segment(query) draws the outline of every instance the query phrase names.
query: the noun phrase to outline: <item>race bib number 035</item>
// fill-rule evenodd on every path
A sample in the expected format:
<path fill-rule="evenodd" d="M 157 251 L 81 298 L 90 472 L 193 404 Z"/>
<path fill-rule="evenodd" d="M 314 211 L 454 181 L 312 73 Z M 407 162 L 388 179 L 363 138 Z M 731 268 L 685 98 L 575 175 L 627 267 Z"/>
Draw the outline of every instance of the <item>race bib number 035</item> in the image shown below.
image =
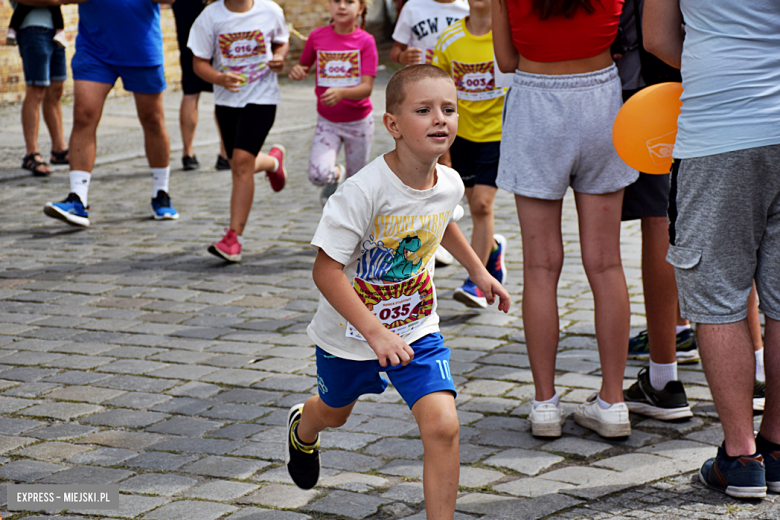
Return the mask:
<path fill-rule="evenodd" d="M 358 278 L 354 279 L 353 286 L 357 294 L 367 307 L 380 321 L 388 329 L 400 336 L 407 335 L 423 323 L 426 318 L 432 314 L 435 303 L 435 294 L 431 277 L 426 269 L 415 276 L 400 283 L 376 285 Z M 348 322 L 345 336 L 365 341 L 365 338 Z"/>
<path fill-rule="evenodd" d="M 454 79 L 457 90 L 457 94 L 459 99 L 471 101 L 482 101 L 496 98 L 504 95 L 504 88 L 496 88 L 494 72 L 495 63 L 493 61 L 480 63 L 464 63 L 453 61 L 452 66 Z"/>
<path fill-rule="evenodd" d="M 350 51 L 317 51 L 317 85 L 321 87 L 351 87 L 359 85 L 361 81 L 360 70 L 360 50 L 352 50 Z"/>

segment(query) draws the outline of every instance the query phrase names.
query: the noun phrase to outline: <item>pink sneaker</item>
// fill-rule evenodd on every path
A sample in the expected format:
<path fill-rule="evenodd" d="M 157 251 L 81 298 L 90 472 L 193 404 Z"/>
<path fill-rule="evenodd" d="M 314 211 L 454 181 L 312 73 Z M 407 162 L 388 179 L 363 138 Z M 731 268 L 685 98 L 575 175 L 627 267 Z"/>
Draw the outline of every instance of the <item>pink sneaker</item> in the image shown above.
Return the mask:
<path fill-rule="evenodd" d="M 238 237 L 234 230 L 230 229 L 226 229 L 226 233 L 220 241 L 209 246 L 208 252 L 218 257 L 230 262 L 240 262 L 241 258 L 241 245 L 238 240 Z"/>
<path fill-rule="evenodd" d="M 280 144 L 273 144 L 271 149 L 268 154 L 269 155 L 277 159 L 279 166 L 276 170 L 265 173 L 270 183 L 273 191 L 278 192 L 284 188 L 286 182 L 287 174 L 284 164 L 284 162 L 287 152 L 286 147 Z"/>

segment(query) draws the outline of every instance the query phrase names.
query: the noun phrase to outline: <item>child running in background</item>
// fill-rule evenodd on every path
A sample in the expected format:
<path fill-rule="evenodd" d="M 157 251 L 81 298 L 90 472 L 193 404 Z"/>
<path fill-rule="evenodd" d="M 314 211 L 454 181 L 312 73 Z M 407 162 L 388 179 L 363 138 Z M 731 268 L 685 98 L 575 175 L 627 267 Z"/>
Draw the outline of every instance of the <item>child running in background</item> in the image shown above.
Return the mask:
<path fill-rule="evenodd" d="M 392 61 L 405 65 L 424 63 L 432 63 L 434 48 L 441 34 L 451 25 L 468 15 L 469 7 L 466 0 L 410 0 L 402 8 L 392 36 L 394 42 L 390 56 Z"/>
<path fill-rule="evenodd" d="M 494 234 L 493 204 L 497 190 L 496 179 L 498 168 L 502 127 L 502 114 L 505 89 L 496 85 L 495 66 L 492 41 L 491 0 L 469 0 L 469 16 L 449 26 L 442 34 L 435 48 L 433 62 L 453 77 L 457 89 L 459 121 L 457 135 L 449 152 L 452 167 L 459 173 L 464 184 L 473 222 L 471 245 L 477 255 L 488 270 L 500 283 L 505 284 L 506 272 L 504 261 L 507 243 L 502 235 Z M 454 298 L 469 307 L 486 308 L 487 304 L 484 294 L 468 277 L 464 284 L 454 292 Z"/>
<path fill-rule="evenodd" d="M 286 151 L 285 146 L 274 144 L 267 155 L 259 152 L 273 124 L 280 95 L 276 73 L 282 70 L 289 47 L 289 34 L 282 9 L 270 0 L 219 0 L 206 7 L 196 20 L 191 30 L 188 45 L 194 56 L 193 70 L 204 80 L 214 84 L 215 110 L 220 132 L 231 167 L 233 184 L 231 197 L 230 224 L 222 240 L 209 247 L 209 252 L 230 262 L 239 262 L 241 258 L 241 237 L 248 219 L 254 196 L 254 173 L 265 171 L 274 192 L 283 189 L 286 181 L 284 162 Z M 208 62 L 213 59 L 213 66 Z"/>
<path fill-rule="evenodd" d="M 378 373 L 385 371 L 417 420 L 424 448 L 423 486 L 428 520 L 453 519 L 459 476 L 459 425 L 455 401 L 456 391 L 449 368 L 450 353 L 439 331 L 433 275 L 435 249 L 445 243 L 492 303 L 498 295 L 500 310 L 507 312 L 511 303 L 508 292 L 488 273 L 453 220 L 453 213 L 465 190 L 457 173 L 436 161 L 452 144 L 457 126 L 457 95 L 451 78 L 441 69 L 428 65 L 418 65 L 397 71 L 387 86 L 384 125 L 395 140 L 396 149 L 373 161 L 345 184 L 330 198 L 311 244 L 318 249 L 312 276 L 323 296 L 308 332 L 315 343 L 319 394 L 291 408 L 288 416 L 285 459 L 292 480 L 303 489 L 315 487 L 320 474 L 319 431 L 346 423 L 360 395 L 382 393 L 389 383 Z"/>
<path fill-rule="evenodd" d="M 37 7 L 20 4 L 12 1 L 12 6 L 14 6 L 14 11 L 9 23 L 6 35 L 6 45 L 17 45 L 17 33 L 21 29 L 27 15 Z M 52 26 L 55 32 L 53 41 L 62 47 L 67 48 L 68 44 L 64 29 L 64 21 L 60 6 L 49 6 L 47 8 L 51 17 Z"/>
<path fill-rule="evenodd" d="M 367 164 L 374 133 L 374 124 L 370 97 L 378 63 L 378 54 L 374 37 L 365 31 L 366 0 L 328 0 L 332 24 L 314 30 L 307 39 L 299 63 L 292 68 L 289 77 L 297 81 L 305 79 L 311 69 L 315 67 L 318 120 L 312 145 L 309 167 L 309 179 L 315 186 L 324 186 L 319 199 L 323 206 L 335 191 L 339 183 L 355 174 Z M 335 163 L 342 141 L 345 148 L 346 167 Z M 357 26 L 359 18 L 362 26 Z"/>

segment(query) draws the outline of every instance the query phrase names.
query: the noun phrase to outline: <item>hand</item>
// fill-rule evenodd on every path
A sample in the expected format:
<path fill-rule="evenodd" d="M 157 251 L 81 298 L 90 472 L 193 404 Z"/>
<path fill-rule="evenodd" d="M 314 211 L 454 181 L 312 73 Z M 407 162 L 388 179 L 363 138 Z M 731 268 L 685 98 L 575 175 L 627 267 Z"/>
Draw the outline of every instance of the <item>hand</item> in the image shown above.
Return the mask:
<path fill-rule="evenodd" d="M 274 54 L 272 58 L 268 63 L 268 67 L 272 72 L 279 73 L 283 69 L 285 60 L 285 56 Z"/>
<path fill-rule="evenodd" d="M 218 80 L 216 84 L 223 87 L 231 92 L 239 92 L 239 85 L 245 81 L 245 79 L 243 76 L 236 74 L 232 72 L 226 72 L 224 73 L 220 73 Z"/>
<path fill-rule="evenodd" d="M 330 107 L 334 106 L 344 97 L 343 93 L 343 89 L 338 87 L 331 87 L 326 90 L 321 96 L 320 101 L 325 105 Z"/>
<path fill-rule="evenodd" d="M 471 279 L 484 294 L 488 304 L 491 305 L 495 302 L 495 297 L 499 296 L 499 302 L 498 309 L 506 313 L 508 312 L 511 303 L 509 294 L 506 290 L 486 269 L 482 268 L 478 274 L 470 275 Z"/>
<path fill-rule="evenodd" d="M 296 81 L 300 81 L 306 78 L 310 69 L 310 67 L 305 66 L 301 64 L 296 64 L 290 71 L 288 75 L 289 78 Z"/>
<path fill-rule="evenodd" d="M 611 55 L 614 61 L 616 61 L 622 59 L 624 56 L 624 54 L 616 53 Z"/>
<path fill-rule="evenodd" d="M 410 346 L 398 335 L 386 329 L 383 326 L 376 338 L 368 339 L 369 345 L 376 354 L 379 362 L 382 367 L 387 367 L 388 363 L 393 366 L 401 365 L 405 366 L 414 358 L 414 352 Z"/>
<path fill-rule="evenodd" d="M 401 64 L 408 65 L 417 64 L 421 62 L 423 53 L 422 49 L 412 47 L 408 47 L 401 55 Z"/>

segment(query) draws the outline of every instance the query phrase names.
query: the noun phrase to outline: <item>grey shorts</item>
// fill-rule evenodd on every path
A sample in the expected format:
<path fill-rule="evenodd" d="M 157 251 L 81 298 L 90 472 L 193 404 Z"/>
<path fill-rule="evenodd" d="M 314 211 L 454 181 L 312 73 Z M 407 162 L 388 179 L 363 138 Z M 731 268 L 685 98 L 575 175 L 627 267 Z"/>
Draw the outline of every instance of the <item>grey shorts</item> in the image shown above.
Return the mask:
<path fill-rule="evenodd" d="M 633 183 L 638 177 L 638 172 L 625 164 L 616 153 L 612 140 L 612 126 L 616 115 L 622 104 L 622 90 L 616 67 L 612 65 L 606 69 L 584 74 L 552 76 L 515 72 L 514 82 L 505 97 L 501 146 L 497 186 L 513 193 L 534 198 L 554 200 L 562 199 L 569 185 L 577 192 L 589 194 L 602 194 L 615 192 Z"/>
<path fill-rule="evenodd" d="M 780 144 L 730 152 L 709 156 L 675 161 L 672 171 L 669 205 L 670 245 L 666 260 L 674 266 L 682 316 L 698 323 L 721 324 L 739 321 L 747 316 L 748 297 L 755 278 L 762 312 L 771 319 L 780 320 Z"/>

